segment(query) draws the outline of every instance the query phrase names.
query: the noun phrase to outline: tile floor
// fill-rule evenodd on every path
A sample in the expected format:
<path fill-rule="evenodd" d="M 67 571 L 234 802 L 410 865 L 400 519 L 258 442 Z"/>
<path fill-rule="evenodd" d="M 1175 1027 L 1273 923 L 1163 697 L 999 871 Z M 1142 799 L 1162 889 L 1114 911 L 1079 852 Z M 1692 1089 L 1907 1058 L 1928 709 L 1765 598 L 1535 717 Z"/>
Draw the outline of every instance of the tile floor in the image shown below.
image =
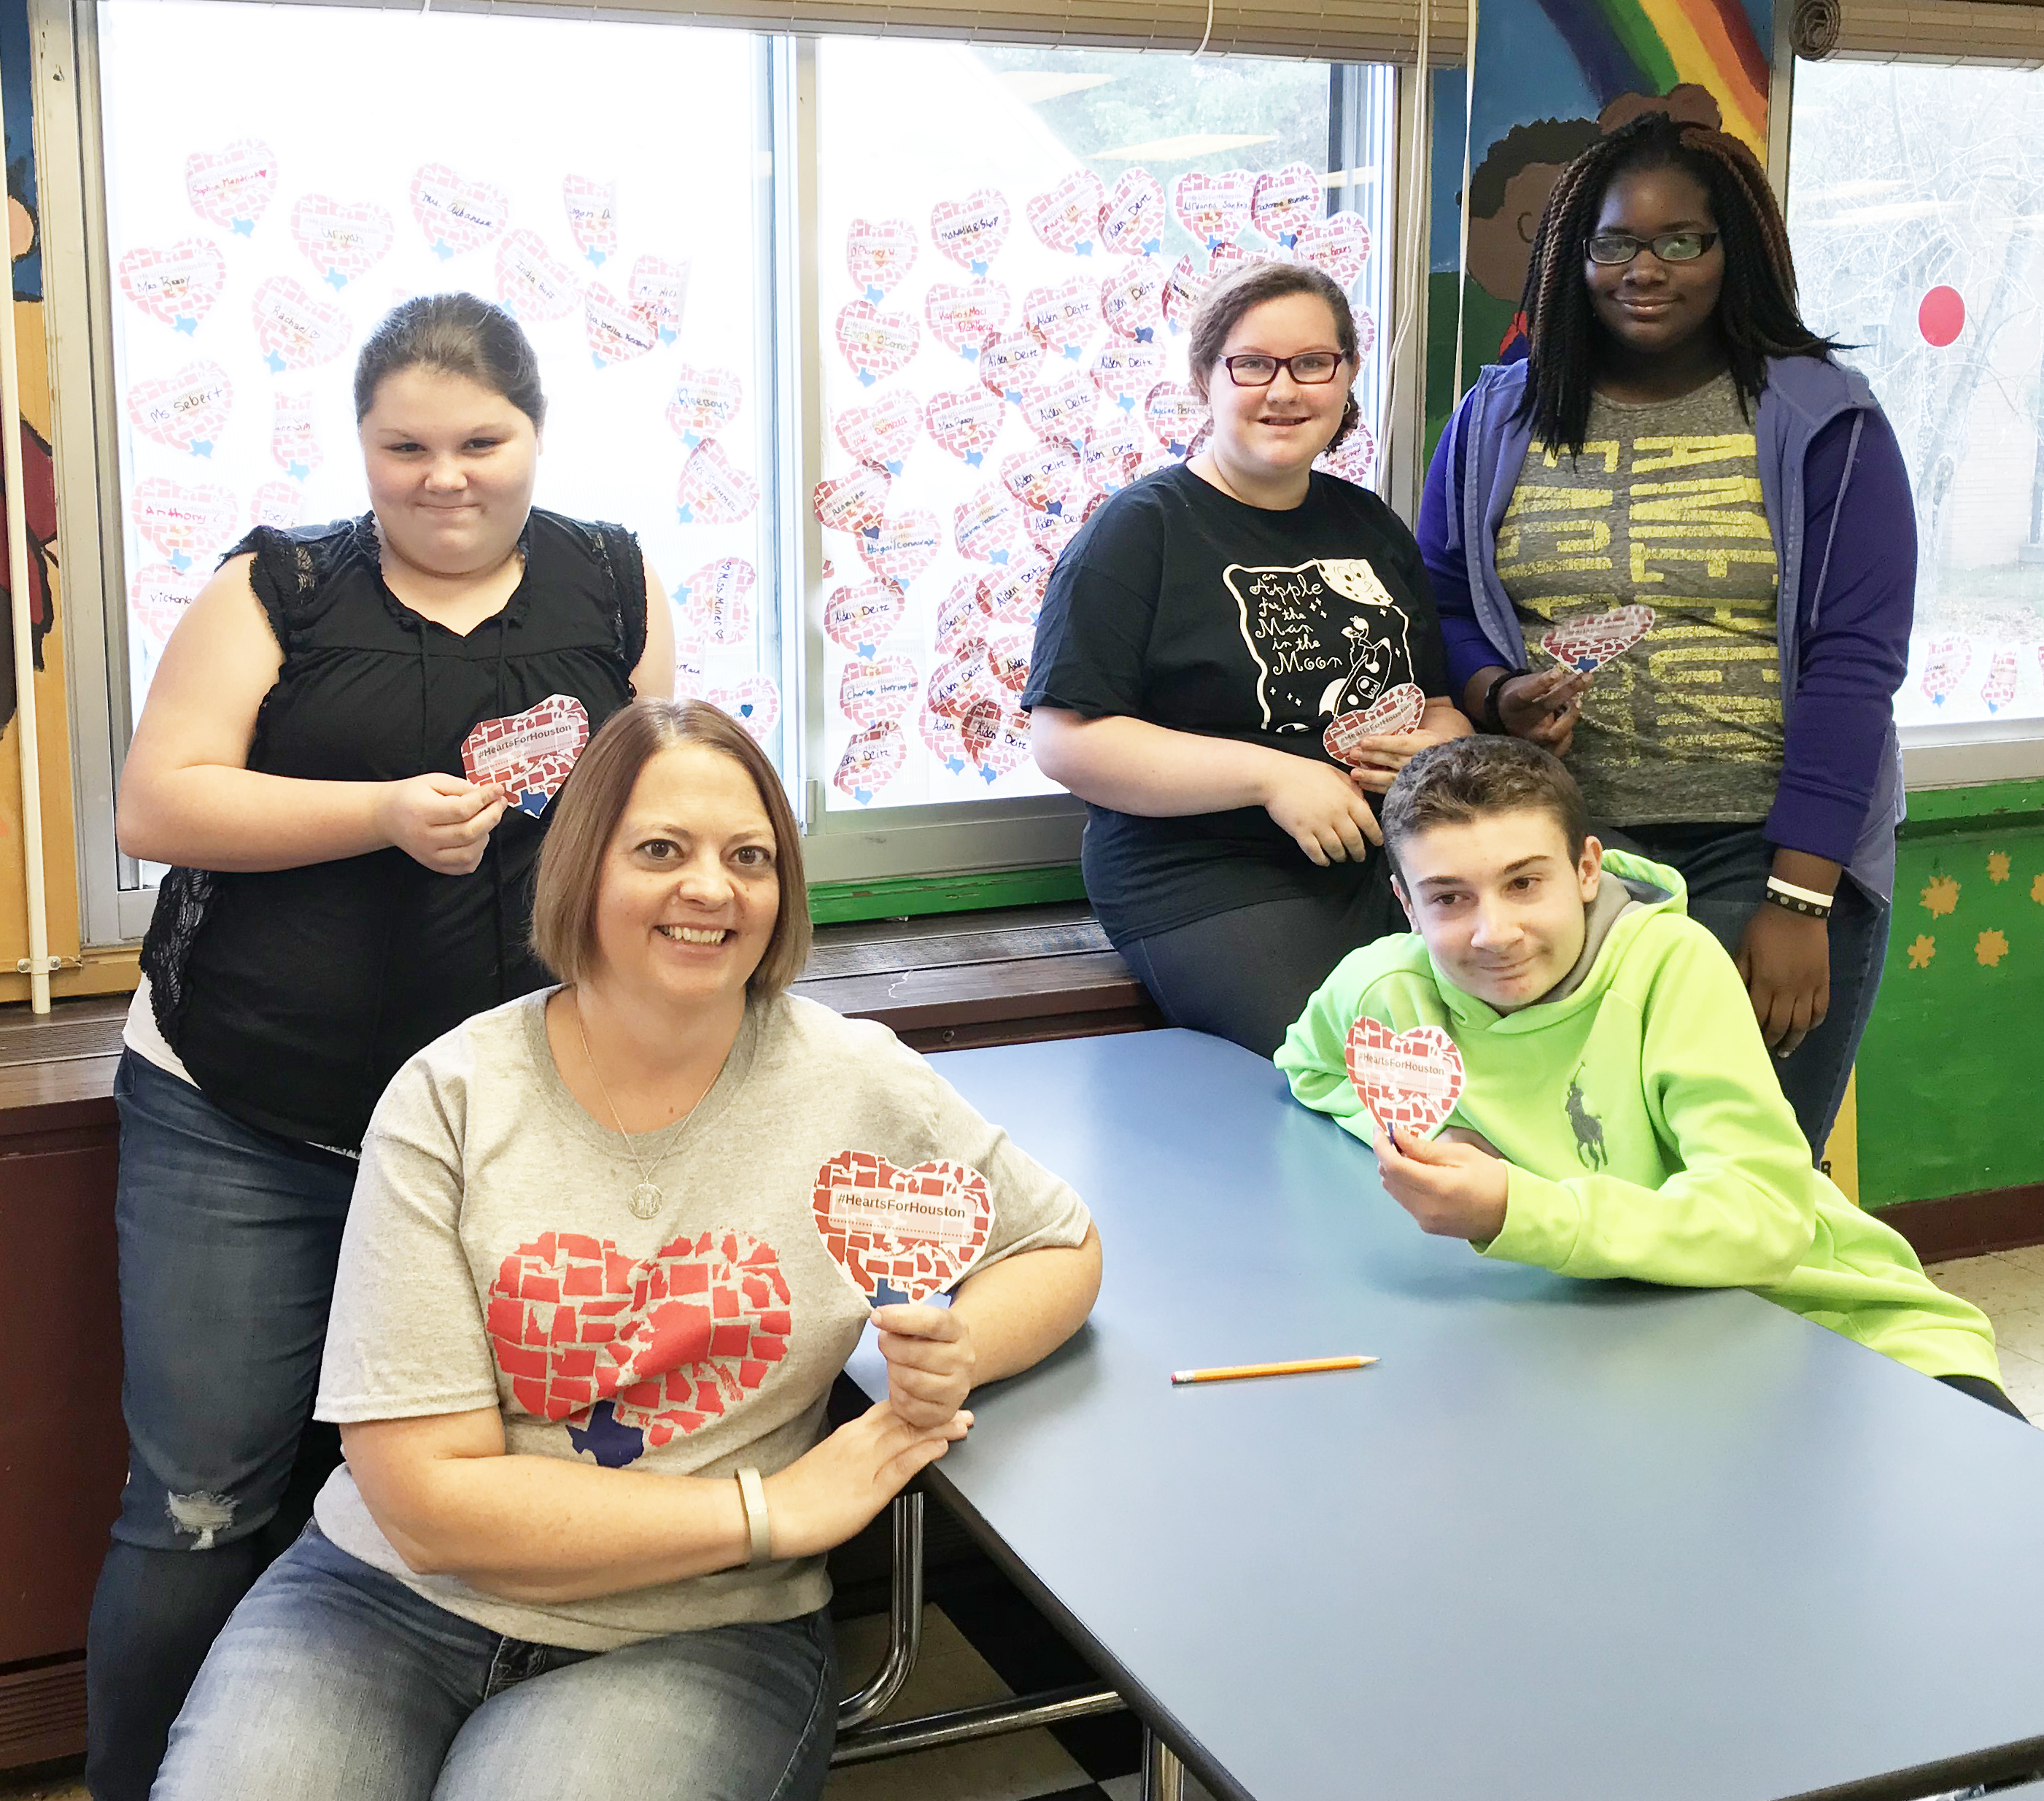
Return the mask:
<path fill-rule="evenodd" d="M 825 1801 L 885 1801 L 906 1794 L 922 1801 L 1138 1801 L 1137 1736 L 1126 1715 L 840 1769 L 829 1780 Z M 926 1616 L 923 1653 L 910 1683 L 885 1718 L 901 1718 L 1087 1679 L 1014 1592 L 997 1579 L 969 1583 L 931 1606 Z M 1941 1285 L 1977 1303 L 1995 1323 L 2008 1389 L 2018 1406 L 2044 1426 L 2044 1246 L 1934 1265 L 1930 1272 Z M 73 1765 L 32 1775 L 0 1776 L 0 1801 L 90 1801 Z M 840 1624 L 840 1656 L 849 1683 L 863 1680 L 885 1647 L 885 1620 L 877 1615 Z M 1205 1801 L 1203 1791 L 1189 1780 L 1188 1797 Z"/>

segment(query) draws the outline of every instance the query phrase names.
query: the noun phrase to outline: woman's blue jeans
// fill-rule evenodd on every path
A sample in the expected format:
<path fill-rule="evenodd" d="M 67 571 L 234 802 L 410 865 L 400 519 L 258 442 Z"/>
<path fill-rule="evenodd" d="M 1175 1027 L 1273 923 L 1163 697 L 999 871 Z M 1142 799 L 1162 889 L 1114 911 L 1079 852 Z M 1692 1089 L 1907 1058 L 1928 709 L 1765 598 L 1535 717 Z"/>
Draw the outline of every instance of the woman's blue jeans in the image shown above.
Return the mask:
<path fill-rule="evenodd" d="M 222 1631 L 178 1720 L 154 1794 L 163 1801 L 589 1801 L 593 1796 L 664 1801 L 811 1801 L 822 1792 L 835 1736 L 836 1690 L 828 1610 L 773 1624 L 740 1624 L 665 1636 L 598 1654 L 510 1640 L 453 1615 L 334 1546 L 313 1525 L 260 1579 Z"/>
<path fill-rule="evenodd" d="M 129 1473 L 88 1626 L 88 1784 L 97 1801 L 144 1801 L 170 1729 L 217 1633 L 268 1563 L 296 1537 L 340 1451 L 333 1428 L 309 1426 L 355 1166 L 347 1158 L 253 1130 L 224 1115 L 197 1089 L 130 1052 L 122 1057 L 114 1088 L 122 1121 L 117 1215 Z"/>

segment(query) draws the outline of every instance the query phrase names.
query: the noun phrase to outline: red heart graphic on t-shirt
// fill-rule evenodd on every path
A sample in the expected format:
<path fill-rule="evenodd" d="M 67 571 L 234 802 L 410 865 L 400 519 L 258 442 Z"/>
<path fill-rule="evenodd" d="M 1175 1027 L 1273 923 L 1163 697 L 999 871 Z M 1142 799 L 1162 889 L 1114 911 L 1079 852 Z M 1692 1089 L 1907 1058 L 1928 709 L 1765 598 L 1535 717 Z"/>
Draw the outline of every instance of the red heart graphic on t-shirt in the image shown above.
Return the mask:
<path fill-rule="evenodd" d="M 878 1304 L 901 1301 L 919 1303 L 947 1289 L 970 1270 L 985 1251 L 994 1212 L 985 1177 L 970 1166 L 943 1159 L 903 1169 L 876 1154 L 846 1150 L 828 1160 L 817 1172 L 813 1199 L 813 1215 L 825 1248 L 859 1292 Z"/>
<path fill-rule="evenodd" d="M 191 335 L 219 297 L 227 279 L 226 262 L 218 247 L 209 240 L 194 236 L 163 248 L 140 245 L 123 254 L 118 268 L 122 291 L 143 311 L 182 332 Z"/>
<path fill-rule="evenodd" d="M 1452 1112 L 1464 1085 L 1464 1066 L 1458 1050 L 1444 1028 L 1427 1024 L 1400 1033 L 1366 1016 L 1357 1020 L 1347 1036 L 1345 1059 L 1351 1083 L 1372 1116 L 1381 1125 L 1427 1137 Z"/>
<path fill-rule="evenodd" d="M 565 1423 L 609 1400 L 619 1423 L 642 1430 L 648 1449 L 697 1430 L 759 1388 L 786 1354 L 792 1329 L 791 1295 L 773 1246 L 743 1232 L 709 1231 L 692 1238 L 685 1233 L 643 1260 L 622 1256 L 612 1241 L 578 1233 L 547 1232 L 504 1258 L 490 1289 L 486 1322 L 494 1355 L 518 1404 L 536 1418 Z"/>
<path fill-rule="evenodd" d="M 1025 209 L 1032 230 L 1047 248 L 1089 256 L 1100 232 L 1101 217 L 1106 204 L 1106 193 L 1097 176 L 1080 167 L 1070 171 L 1052 190 L 1031 198 Z"/>
<path fill-rule="evenodd" d="M 1426 704 L 1426 695 L 1416 684 L 1399 684 L 1381 694 L 1368 708 L 1339 715 L 1324 732 L 1323 743 L 1330 755 L 1340 762 L 1356 764 L 1353 753 L 1358 740 L 1366 737 L 1398 735 L 1416 730 Z"/>
<path fill-rule="evenodd" d="M 932 207 L 930 222 L 933 242 L 940 252 L 973 274 L 982 275 L 1005 241 L 1012 221 L 1009 202 L 997 190 L 982 186 L 962 199 L 939 201 Z"/>

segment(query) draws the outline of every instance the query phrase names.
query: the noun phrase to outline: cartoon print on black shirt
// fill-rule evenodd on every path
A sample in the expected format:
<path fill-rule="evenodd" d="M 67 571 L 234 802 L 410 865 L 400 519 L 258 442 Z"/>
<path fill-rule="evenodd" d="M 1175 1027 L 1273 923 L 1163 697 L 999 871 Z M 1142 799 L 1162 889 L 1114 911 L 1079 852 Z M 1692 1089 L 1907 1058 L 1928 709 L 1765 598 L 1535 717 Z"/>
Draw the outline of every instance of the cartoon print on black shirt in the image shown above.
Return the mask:
<path fill-rule="evenodd" d="M 1228 566 L 1222 576 L 1235 601 L 1242 636 L 1257 670 L 1256 697 L 1264 730 L 1317 732 L 1324 720 L 1369 705 L 1385 689 L 1406 679 L 1411 666 L 1408 620 L 1366 559 L 1320 559 L 1289 567 Z"/>

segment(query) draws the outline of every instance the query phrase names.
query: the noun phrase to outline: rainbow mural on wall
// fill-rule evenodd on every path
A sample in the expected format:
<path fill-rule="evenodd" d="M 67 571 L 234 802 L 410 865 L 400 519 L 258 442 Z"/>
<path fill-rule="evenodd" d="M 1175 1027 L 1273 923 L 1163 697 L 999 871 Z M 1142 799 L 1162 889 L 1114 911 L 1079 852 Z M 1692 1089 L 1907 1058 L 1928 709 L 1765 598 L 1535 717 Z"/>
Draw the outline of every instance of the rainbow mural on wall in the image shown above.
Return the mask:
<path fill-rule="evenodd" d="M 1683 83 L 1702 86 L 1719 99 L 1725 129 L 1764 159 L 1769 65 L 1741 0 L 1539 0 L 1542 10 L 1573 56 L 1601 106 L 1621 94 L 1665 94 Z"/>

